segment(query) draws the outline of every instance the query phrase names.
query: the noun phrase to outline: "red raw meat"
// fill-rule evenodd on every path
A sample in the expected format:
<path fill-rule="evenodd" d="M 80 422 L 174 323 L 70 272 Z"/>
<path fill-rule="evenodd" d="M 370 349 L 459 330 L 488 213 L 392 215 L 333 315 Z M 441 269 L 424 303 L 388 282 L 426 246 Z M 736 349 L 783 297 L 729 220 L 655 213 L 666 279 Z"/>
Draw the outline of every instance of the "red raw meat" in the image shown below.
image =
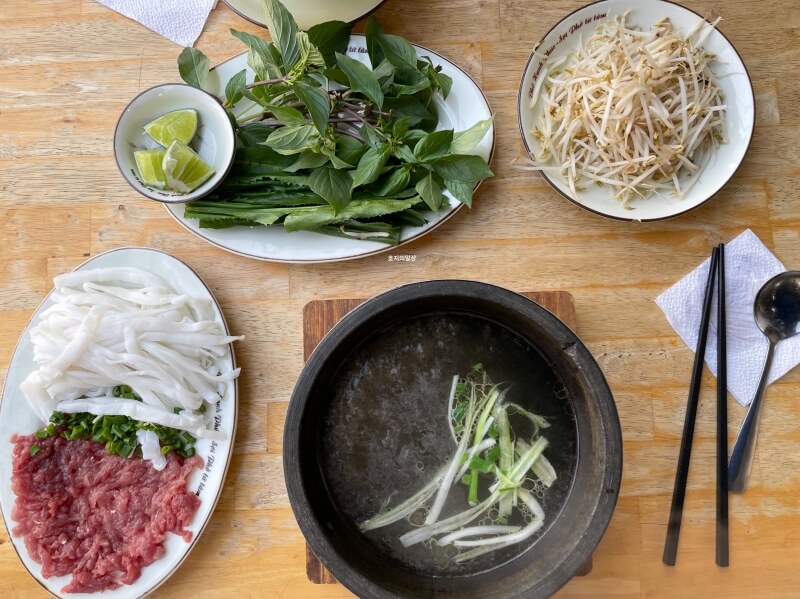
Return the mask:
<path fill-rule="evenodd" d="M 200 502 L 197 496 L 186 489 L 186 479 L 195 468 L 202 467 L 203 460 L 196 456 L 186 460 L 172 453 L 165 469 L 159 472 L 143 459 L 108 455 L 103 444 L 88 440 L 69 441 L 60 436 L 41 439 L 31 436 L 14 436 L 12 487 L 17 497 L 11 516 L 18 524 L 11 533 L 23 537 L 30 556 L 41 565 L 44 578 L 72 574 L 72 581 L 64 587 L 63 592 L 92 592 L 118 588 L 120 583 L 131 584 L 140 577 L 141 569 L 163 556 L 166 532 L 179 533 L 188 543 L 193 535 L 187 528 Z M 32 457 L 29 450 L 35 443 L 41 450 Z"/>

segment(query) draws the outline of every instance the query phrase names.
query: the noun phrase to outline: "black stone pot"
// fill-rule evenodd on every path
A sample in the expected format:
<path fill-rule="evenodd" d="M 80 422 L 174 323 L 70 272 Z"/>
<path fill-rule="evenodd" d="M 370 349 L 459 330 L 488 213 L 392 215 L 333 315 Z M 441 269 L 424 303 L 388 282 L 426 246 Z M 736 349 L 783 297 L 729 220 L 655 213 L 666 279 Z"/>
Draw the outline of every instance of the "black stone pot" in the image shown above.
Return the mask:
<path fill-rule="evenodd" d="M 525 297 L 499 287 L 471 281 L 447 280 L 409 284 L 368 300 L 341 320 L 320 343 L 306 364 L 295 387 L 286 418 L 283 447 L 285 479 L 295 517 L 312 551 L 338 580 L 361 598 L 421 597 L 491 599 L 548 597 L 571 579 L 589 559 L 609 524 L 619 491 L 622 465 L 622 438 L 614 400 L 598 364 L 578 337 L 553 314 Z M 420 572 L 376 549 L 336 501 L 325 473 L 332 463 L 322 447 L 333 395 L 332 383 L 360 346 L 389 327 L 431 314 L 466 314 L 496 323 L 517 335 L 538 352 L 561 381 L 572 402 L 576 438 L 573 475 L 558 513 L 547 514 L 552 521 L 537 541 L 521 553 L 475 572 L 438 575 Z M 400 419 L 400 428 L 413 424 Z M 449 442 L 449 433 L 438 435 Z M 397 466 L 386 464 L 387 472 Z M 409 408 L 409 422 L 415 412 Z"/>

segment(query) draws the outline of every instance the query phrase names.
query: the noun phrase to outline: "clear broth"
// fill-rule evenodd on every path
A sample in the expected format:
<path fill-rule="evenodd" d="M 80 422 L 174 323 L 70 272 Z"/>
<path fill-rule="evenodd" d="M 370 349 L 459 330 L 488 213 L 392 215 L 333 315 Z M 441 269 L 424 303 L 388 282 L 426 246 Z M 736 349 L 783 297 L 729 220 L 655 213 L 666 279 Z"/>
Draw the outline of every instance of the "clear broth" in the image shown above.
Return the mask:
<path fill-rule="evenodd" d="M 339 511 L 355 525 L 373 516 L 389 505 L 399 504 L 422 488 L 455 451 L 447 420 L 447 402 L 453 375 L 465 376 L 475 363 L 482 363 L 492 381 L 511 386 L 506 399 L 546 418 L 551 426 L 541 432 L 551 444 L 545 454 L 559 475 L 557 481 L 538 498 L 546 514 L 546 524 L 534 538 L 462 564 L 453 564 L 448 555 L 421 544 L 406 548 L 397 539 L 413 527 L 406 519 L 364 534 L 376 550 L 414 572 L 430 576 L 465 575 L 487 570 L 513 559 L 531 547 L 557 517 L 572 485 L 577 453 L 577 432 L 571 400 L 562 382 L 542 354 L 515 333 L 494 322 L 473 315 L 448 313 L 419 316 L 374 332 L 352 352 L 333 380 L 329 410 L 325 417 L 319 450 L 327 488 Z M 452 488 L 443 512 L 445 517 L 467 509 L 467 487 L 459 483 Z M 512 427 L 526 434 L 522 419 L 513 416 Z M 485 476 L 479 497 L 486 497 L 490 478 Z M 516 509 L 508 524 L 524 524 Z"/>

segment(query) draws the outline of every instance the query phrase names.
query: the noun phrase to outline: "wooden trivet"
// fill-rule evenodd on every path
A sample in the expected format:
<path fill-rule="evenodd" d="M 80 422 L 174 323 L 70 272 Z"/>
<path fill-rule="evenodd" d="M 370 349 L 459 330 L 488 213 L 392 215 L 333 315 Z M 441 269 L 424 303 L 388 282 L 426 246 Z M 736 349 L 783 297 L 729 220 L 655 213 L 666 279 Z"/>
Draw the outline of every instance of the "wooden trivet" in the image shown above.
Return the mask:
<path fill-rule="evenodd" d="M 331 328 L 346 314 L 365 301 L 364 299 L 335 299 L 333 300 L 317 300 L 309 302 L 304 308 L 303 318 L 304 358 L 306 361 L 314 349 Z M 574 299 L 570 293 L 562 291 L 553 292 L 526 292 L 522 293 L 557 316 L 574 331 L 576 322 Z M 336 584 L 336 580 L 324 567 L 308 546 L 306 546 L 306 563 L 307 577 L 313 584 Z M 577 575 L 587 575 L 592 569 L 592 560 L 591 557 Z"/>

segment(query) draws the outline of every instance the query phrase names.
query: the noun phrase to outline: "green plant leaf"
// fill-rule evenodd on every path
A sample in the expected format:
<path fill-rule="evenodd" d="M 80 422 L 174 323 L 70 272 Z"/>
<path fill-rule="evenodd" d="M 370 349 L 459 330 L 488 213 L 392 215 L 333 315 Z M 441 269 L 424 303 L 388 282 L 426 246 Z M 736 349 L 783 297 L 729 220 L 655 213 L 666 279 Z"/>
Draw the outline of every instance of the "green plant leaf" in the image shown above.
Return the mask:
<path fill-rule="evenodd" d="M 398 36 L 386 34 L 377 35 L 377 41 L 384 53 L 387 60 L 397 67 L 409 67 L 417 69 L 417 52 L 409 41 L 404 38 Z"/>
<path fill-rule="evenodd" d="M 254 72 L 257 80 L 267 80 L 280 78 L 285 72 L 283 68 L 282 60 L 275 47 L 272 43 L 246 32 L 230 29 L 231 34 L 246 45 L 249 51 L 248 56 L 248 65 Z"/>
<path fill-rule="evenodd" d="M 491 118 L 479 121 L 469 128 L 460 132 L 454 133 L 453 140 L 450 150 L 451 154 L 466 154 L 475 148 L 485 136 L 492 125 L 493 117 L 489 117 Z"/>
<path fill-rule="evenodd" d="M 374 148 L 378 146 L 381 142 L 381 138 L 378 135 L 376 128 L 372 125 L 366 122 L 361 125 L 360 132 L 363 138 L 367 145 Z"/>
<path fill-rule="evenodd" d="M 381 64 L 384 59 L 384 54 L 378 42 L 378 36 L 383 34 L 383 30 L 374 16 L 370 16 L 367 21 L 365 27 L 365 35 L 368 54 L 373 68 Z"/>
<path fill-rule="evenodd" d="M 440 187 L 434 178 L 433 173 L 429 171 L 416 185 L 416 191 L 432 211 L 437 211 L 441 208 L 443 200 L 443 195 Z"/>
<path fill-rule="evenodd" d="M 237 133 L 240 140 L 244 146 L 256 146 L 262 144 L 275 129 L 259 123 L 250 123 L 238 128 Z"/>
<path fill-rule="evenodd" d="M 395 121 L 392 128 L 392 135 L 395 139 L 399 140 L 403 140 L 408 132 L 409 126 L 408 119 L 402 118 Z"/>
<path fill-rule="evenodd" d="M 287 231 L 317 229 L 321 226 L 353 219 L 363 219 L 374 218 L 403 211 L 419 203 L 419 198 L 415 197 L 410 199 L 400 200 L 375 198 L 363 200 L 353 200 L 337 214 L 332 206 L 316 206 L 295 208 L 290 210 L 284 222 L 284 226 Z"/>
<path fill-rule="evenodd" d="M 352 188 L 353 180 L 350 172 L 329 167 L 314 169 L 309 176 L 309 186 L 312 191 L 324 199 L 333 207 L 337 215 L 349 202 L 352 196 Z"/>
<path fill-rule="evenodd" d="M 377 66 L 379 67 L 372 69 L 374 74 L 378 80 L 385 95 L 388 93 L 394 81 L 396 68 L 386 60 L 384 60 Z"/>
<path fill-rule="evenodd" d="M 449 155 L 441 158 L 433 162 L 432 166 L 435 172 L 444 180 L 449 180 L 467 182 L 476 182 L 488 177 L 492 177 L 493 173 L 483 158 L 471 155 Z"/>
<path fill-rule="evenodd" d="M 314 123 L 321 135 L 325 135 L 327 130 L 331 107 L 328 94 L 320 88 L 315 87 L 303 82 L 295 82 L 293 89 L 298 98 L 305 106 L 308 110 Z"/>
<path fill-rule="evenodd" d="M 407 166 L 392 170 L 390 174 L 381 178 L 377 183 L 378 184 L 374 191 L 375 195 L 382 197 L 393 196 L 406 188 L 410 181 L 410 170 Z"/>
<path fill-rule="evenodd" d="M 360 159 L 354 175 L 353 188 L 371 183 L 377 180 L 391 153 L 391 147 L 387 144 L 381 144 L 378 146 L 367 150 Z"/>
<path fill-rule="evenodd" d="M 343 135 L 337 135 L 336 140 L 336 148 L 335 155 L 342 161 L 351 167 L 355 167 L 367 149 L 366 145 L 354 138 Z"/>
<path fill-rule="evenodd" d="M 209 74 L 209 60 L 201 51 L 191 47 L 187 47 L 183 49 L 178 58 L 178 66 L 180 77 L 188 84 L 197 88 L 202 89 L 206 82 Z"/>
<path fill-rule="evenodd" d="M 279 0 L 264 0 L 265 15 L 269 31 L 283 59 L 283 64 L 288 70 L 296 64 L 300 57 L 300 53 L 297 35 L 299 30 L 295 19 Z"/>
<path fill-rule="evenodd" d="M 269 109 L 278 121 L 280 121 L 283 125 L 291 127 L 307 125 L 308 123 L 303 114 L 298 110 L 289 106 L 270 106 Z"/>
<path fill-rule="evenodd" d="M 285 169 L 288 172 L 296 172 L 302 169 L 317 169 L 323 166 L 329 162 L 329 157 L 323 154 L 313 152 L 312 150 L 303 150 L 299 155 L 297 161 L 289 167 Z"/>
<path fill-rule="evenodd" d="M 297 34 L 297 38 L 300 54 L 300 59 L 303 64 L 317 66 L 325 66 L 325 60 L 322 54 L 316 46 L 311 42 L 307 33 L 303 31 L 299 31 Z"/>
<path fill-rule="evenodd" d="M 393 155 L 399 159 L 405 162 L 412 163 L 416 163 L 417 160 L 412 150 L 406 145 L 396 146 L 393 150 Z"/>
<path fill-rule="evenodd" d="M 237 73 L 227 82 L 225 90 L 226 101 L 225 105 L 228 107 L 234 106 L 243 96 L 242 90 L 246 84 L 246 69 L 243 69 Z"/>
<path fill-rule="evenodd" d="M 395 118 L 407 118 L 410 126 L 413 127 L 418 126 L 424 129 L 430 129 L 435 128 L 438 120 L 436 116 L 424 106 L 416 96 L 401 96 L 399 97 L 386 97 L 383 106 L 383 111 L 391 111 Z"/>
<path fill-rule="evenodd" d="M 371 69 L 359 61 L 340 53 L 336 53 L 336 57 L 338 66 L 347 76 L 352 90 L 363 94 L 379 108 L 383 107 L 384 95 L 378 81 Z"/>
<path fill-rule="evenodd" d="M 467 182 L 451 180 L 444 180 L 444 186 L 458 201 L 470 208 L 472 207 L 472 200 L 475 184 L 472 182 Z"/>
<path fill-rule="evenodd" d="M 316 140 L 318 133 L 316 129 L 313 125 L 308 124 L 299 126 L 285 127 L 277 128 L 267 139 L 265 144 L 280 154 L 289 155 L 300 153 Z"/>
<path fill-rule="evenodd" d="M 317 47 L 323 58 L 326 65 L 332 67 L 336 65 L 336 59 L 335 54 L 338 52 L 344 54 L 346 52 L 351 32 L 351 25 L 340 21 L 329 21 L 311 27 L 308 31 L 308 37 L 311 43 Z"/>
<path fill-rule="evenodd" d="M 433 70 L 432 77 L 436 83 L 439 88 L 442 95 L 443 99 L 447 99 L 450 93 L 452 88 L 453 82 L 452 78 L 444 73 Z"/>
<path fill-rule="evenodd" d="M 428 134 L 417 143 L 413 151 L 415 156 L 419 161 L 424 162 L 434 160 L 443 156 L 449 152 L 453 139 L 453 130 L 443 130 Z"/>

